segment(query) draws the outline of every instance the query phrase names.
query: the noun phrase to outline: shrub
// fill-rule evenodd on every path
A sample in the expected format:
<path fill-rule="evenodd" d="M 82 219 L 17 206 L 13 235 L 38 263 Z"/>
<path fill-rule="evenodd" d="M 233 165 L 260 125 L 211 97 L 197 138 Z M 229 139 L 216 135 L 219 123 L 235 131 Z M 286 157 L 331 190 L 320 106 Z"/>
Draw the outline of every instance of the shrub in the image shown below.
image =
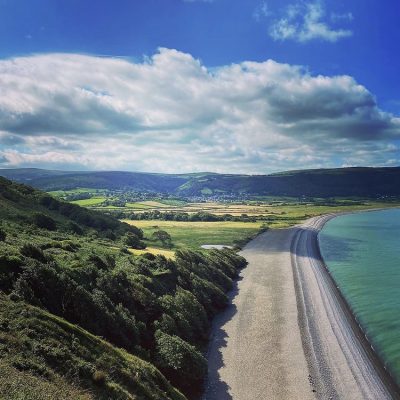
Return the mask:
<path fill-rule="evenodd" d="M 169 335 L 159 330 L 155 332 L 156 344 L 156 349 L 157 353 L 156 358 L 157 364 L 171 382 L 178 386 L 187 394 L 195 394 L 201 392 L 202 387 L 207 370 L 207 361 L 196 348 L 178 337 Z"/>
<path fill-rule="evenodd" d="M 28 243 L 27 243 L 22 246 L 22 247 L 20 251 L 23 256 L 35 259 L 38 261 L 42 262 L 46 262 L 47 260 L 45 255 L 41 249 L 32 244 Z"/>
<path fill-rule="evenodd" d="M 53 197 L 45 194 L 39 200 L 39 204 L 40 204 L 47 208 L 51 210 L 58 210 L 60 206 L 61 203 Z"/>
<path fill-rule="evenodd" d="M 194 344 L 202 344 L 207 337 L 208 323 L 207 315 L 203 306 L 199 302 L 193 294 L 186 290 L 178 289 L 174 296 L 168 294 L 162 297 L 160 300 L 163 310 L 174 319 L 178 328 L 180 337 Z"/>
<path fill-rule="evenodd" d="M 0 228 L 0 242 L 4 242 L 6 239 L 6 234 L 4 230 Z"/>
<path fill-rule="evenodd" d="M 159 241 L 165 246 L 171 248 L 172 246 L 172 239 L 169 233 L 163 230 L 157 230 L 152 234 L 152 238 Z"/>
<path fill-rule="evenodd" d="M 0 255 L 0 290 L 2 291 L 9 292 L 12 288 L 14 282 L 19 273 L 21 273 L 21 265 L 22 263 L 20 258 L 16 256 L 12 255 Z"/>
<path fill-rule="evenodd" d="M 67 225 L 67 230 L 78 235 L 82 235 L 83 233 L 83 231 L 81 227 L 77 224 L 75 222 L 69 221 Z"/>
<path fill-rule="evenodd" d="M 99 386 L 103 386 L 105 384 L 106 380 L 106 374 L 104 371 L 100 371 L 96 370 L 93 374 L 92 378 L 94 383 Z"/>
<path fill-rule="evenodd" d="M 123 238 L 123 242 L 126 246 L 131 247 L 137 249 L 144 249 L 146 246 L 140 239 L 137 235 L 131 232 L 128 232 Z"/>
<path fill-rule="evenodd" d="M 56 227 L 56 222 L 50 217 L 44 214 L 40 213 L 36 213 L 33 217 L 33 222 L 37 227 L 49 230 L 56 230 L 57 226 Z"/>
<path fill-rule="evenodd" d="M 117 237 L 115 233 L 111 230 L 106 230 L 103 234 L 104 237 L 113 241 L 116 240 Z"/>

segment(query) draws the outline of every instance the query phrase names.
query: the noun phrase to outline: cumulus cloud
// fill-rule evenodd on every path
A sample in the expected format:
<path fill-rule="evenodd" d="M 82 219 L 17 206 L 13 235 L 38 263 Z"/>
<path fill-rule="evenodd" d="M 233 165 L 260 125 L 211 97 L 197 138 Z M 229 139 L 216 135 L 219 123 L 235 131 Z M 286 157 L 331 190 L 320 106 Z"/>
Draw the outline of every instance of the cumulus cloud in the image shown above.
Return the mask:
<path fill-rule="evenodd" d="M 269 32 L 271 37 L 276 40 L 293 40 L 302 43 L 317 39 L 331 42 L 335 42 L 340 39 L 352 36 L 352 31 L 347 29 L 337 29 L 330 27 L 326 18 L 326 13 L 324 3 L 320 0 L 308 3 L 300 2 L 289 5 L 286 9 L 285 14 L 282 18 L 276 20 L 271 24 Z M 354 16 L 350 13 L 345 14 L 332 14 L 331 17 L 332 22 L 345 21 L 351 21 Z"/>
<path fill-rule="evenodd" d="M 118 169 L 167 172 L 202 171 L 262 173 L 293 168 L 331 166 L 345 163 L 382 164 L 398 158 L 399 150 L 395 143 L 400 134 L 400 119 L 379 109 L 373 95 L 350 76 L 314 76 L 303 67 L 277 63 L 271 60 L 263 62 L 246 62 L 209 69 L 189 54 L 163 48 L 139 64 L 125 60 L 72 54 L 51 54 L 23 57 L 0 61 L 0 156 L 2 166 L 32 166 L 98 169 Z"/>

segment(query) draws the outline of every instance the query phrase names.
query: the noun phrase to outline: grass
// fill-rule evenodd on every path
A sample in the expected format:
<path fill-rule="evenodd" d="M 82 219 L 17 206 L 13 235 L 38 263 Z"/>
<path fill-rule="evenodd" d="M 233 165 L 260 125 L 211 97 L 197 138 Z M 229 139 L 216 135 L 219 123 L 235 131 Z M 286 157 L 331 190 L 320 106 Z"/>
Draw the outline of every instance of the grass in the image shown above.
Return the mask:
<path fill-rule="evenodd" d="M 134 225 L 142 229 L 146 238 L 150 238 L 153 232 L 157 230 L 165 230 L 172 236 L 173 249 L 199 249 L 202 245 L 209 244 L 220 244 L 233 246 L 238 242 L 242 241 L 257 234 L 262 225 L 261 222 L 250 223 L 240 222 L 182 222 L 172 221 L 146 220 L 134 221 L 124 220 L 129 224 Z M 146 240 L 150 248 L 162 248 L 162 246 L 156 246 L 154 241 Z"/>
<path fill-rule="evenodd" d="M 187 204 L 187 201 L 178 199 L 164 199 L 160 200 L 160 203 L 170 206 L 183 206 Z"/>
<path fill-rule="evenodd" d="M 265 204 L 235 204 L 213 203 L 193 203 L 181 208 L 181 211 L 197 211 L 201 210 L 216 214 L 230 213 L 235 214 L 261 215 L 267 219 L 254 222 L 233 222 L 229 221 L 217 222 L 188 222 L 153 220 L 125 220 L 123 221 L 141 228 L 145 235 L 149 251 L 156 255 L 163 251 L 168 252 L 166 256 L 171 256 L 171 250 L 188 248 L 189 249 L 198 249 L 205 244 L 213 244 L 233 246 L 237 244 L 242 245 L 257 234 L 262 226 L 279 229 L 289 227 L 300 223 L 311 217 L 329 213 L 347 212 L 379 208 L 398 207 L 399 204 L 374 201 L 367 201 L 362 204 L 348 204 L 332 206 L 327 205 L 286 203 L 280 202 Z M 155 242 L 151 239 L 152 233 L 157 230 L 165 230 L 171 235 L 173 247 L 170 251 L 165 249 L 161 243 Z"/>
<path fill-rule="evenodd" d="M 55 399 L 104 400 L 112 398 L 124 400 L 133 400 L 137 398 L 185 400 L 184 396 L 174 389 L 153 365 L 113 346 L 83 329 L 36 307 L 30 306 L 22 302 L 14 302 L 0 293 L 0 320 L 3 327 L 0 331 L 0 398 L 6 400 L 47 400 Z M 99 383 L 96 371 L 103 375 L 104 379 Z"/>
<path fill-rule="evenodd" d="M 1 360 L 0 365 L 0 398 L 3 400 L 13 400 L 17 399 L 26 400 L 50 400 L 54 399 L 63 400 L 68 400 L 72 399 L 81 400 L 94 400 L 92 393 L 85 391 L 65 382 L 61 377 L 54 377 L 52 382 L 25 371 L 21 371 Z"/>
<path fill-rule="evenodd" d="M 104 189 L 83 188 L 82 188 L 75 188 L 77 189 L 65 190 L 59 190 L 47 192 L 50 194 L 57 197 L 62 197 L 68 195 L 76 194 L 87 193 L 97 194 L 106 192 L 106 190 Z"/>
<path fill-rule="evenodd" d="M 142 202 L 126 203 L 126 207 L 129 208 L 137 209 L 141 210 L 142 209 L 144 210 L 151 209 L 168 208 L 169 206 L 160 202 L 156 201 L 144 201 Z"/>
<path fill-rule="evenodd" d="M 349 212 L 379 208 L 399 207 L 399 204 L 395 203 L 390 203 L 370 201 L 363 204 L 358 204 L 340 205 L 334 206 L 310 204 L 278 205 L 268 208 L 271 212 L 268 216 L 270 220 L 266 221 L 266 225 L 271 228 L 284 228 L 292 226 L 302 222 L 311 217 L 326 214 L 332 213 Z"/>
<path fill-rule="evenodd" d="M 191 398 L 200 394 L 206 371 L 206 362 L 201 353 L 205 347 L 212 316 L 226 304 L 225 291 L 229 290 L 240 268 L 244 267 L 246 261 L 229 250 L 192 253 L 187 251 L 176 254 L 176 262 L 162 257 L 136 257 L 126 251 L 127 232 L 136 233 L 140 231 L 103 214 L 58 201 L 47 194 L 0 178 L 0 399 L 59 399 L 181 400 L 185 398 L 168 383 L 167 379 Z M 172 257 L 173 249 L 163 253 Z M 150 248 L 152 252 L 161 252 Z"/>
<path fill-rule="evenodd" d="M 174 259 L 175 252 L 172 250 L 148 246 L 147 248 L 143 250 L 133 249 L 129 249 L 130 252 L 135 255 L 141 255 L 147 253 L 149 253 L 155 255 L 160 255 L 165 256 L 165 257 L 170 259 Z"/>
<path fill-rule="evenodd" d="M 103 203 L 106 199 L 106 197 L 102 196 L 98 196 L 87 199 L 77 200 L 71 202 L 71 203 L 76 204 L 80 206 L 86 207 L 97 206 Z"/>

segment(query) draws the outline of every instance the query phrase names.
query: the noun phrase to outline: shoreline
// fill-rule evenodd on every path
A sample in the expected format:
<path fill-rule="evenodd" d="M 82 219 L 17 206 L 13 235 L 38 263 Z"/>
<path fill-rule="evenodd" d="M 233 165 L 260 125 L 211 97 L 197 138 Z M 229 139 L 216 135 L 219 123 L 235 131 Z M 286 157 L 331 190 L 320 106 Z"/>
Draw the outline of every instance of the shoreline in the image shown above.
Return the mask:
<path fill-rule="evenodd" d="M 250 400 L 285 399 L 315 400 L 308 378 L 308 369 L 302 345 L 297 318 L 298 314 L 290 255 L 290 245 L 295 230 L 286 229 L 268 230 L 249 242 L 240 253 L 249 262 L 248 266 L 241 271 L 240 276 L 229 295 L 230 302 L 224 312 L 217 315 L 213 322 L 207 355 L 208 363 L 208 378 L 203 396 L 203 400 Z"/>
<path fill-rule="evenodd" d="M 208 365 L 208 376 L 202 400 L 253 400 L 371 399 L 400 399 L 399 388 L 368 340 L 323 260 L 319 247 L 318 234 L 326 222 L 347 212 L 313 217 L 299 225 L 289 228 L 270 230 L 259 235 L 245 246 L 241 253 L 248 261 L 248 266 L 243 270 L 229 295 L 228 308 L 214 319 L 207 353 Z"/>
<path fill-rule="evenodd" d="M 388 370 L 384 367 L 384 362 L 375 351 L 357 320 L 355 315 L 330 272 L 321 254 L 318 235 L 328 221 L 333 218 L 350 213 L 330 214 L 312 218 L 296 228 L 294 239 L 291 245 L 291 254 L 298 310 L 298 321 L 305 353 L 310 374 L 310 381 L 316 394 L 317 398 L 347 398 L 384 399 L 396 399 L 400 398 L 399 386 Z M 335 341 L 336 351 L 342 351 L 345 359 L 340 362 L 329 354 L 329 350 L 324 350 L 324 342 L 327 338 L 331 338 L 330 343 L 332 347 Z M 343 382 L 345 372 L 352 374 L 354 379 Z M 311 316 L 316 315 L 323 319 L 316 323 Z M 319 307 L 315 306 L 315 300 L 322 300 Z M 305 250 L 303 255 L 299 250 L 301 246 Z"/>

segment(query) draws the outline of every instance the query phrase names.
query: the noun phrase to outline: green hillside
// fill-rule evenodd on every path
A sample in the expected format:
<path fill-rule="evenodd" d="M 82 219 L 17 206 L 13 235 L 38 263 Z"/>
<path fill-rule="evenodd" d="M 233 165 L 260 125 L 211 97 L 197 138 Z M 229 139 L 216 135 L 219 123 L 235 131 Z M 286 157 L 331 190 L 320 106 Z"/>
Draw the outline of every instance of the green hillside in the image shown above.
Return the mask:
<path fill-rule="evenodd" d="M 29 169 L 0 170 L 0 175 L 22 182 L 47 191 L 81 188 L 143 191 L 188 197 L 193 196 L 220 196 L 224 195 L 237 196 L 245 195 L 250 196 L 265 196 L 312 197 L 324 198 L 333 197 L 364 197 L 400 196 L 400 168 L 351 168 L 292 171 L 269 175 L 239 175 L 206 173 L 194 174 L 181 174 L 173 175 L 111 171 L 107 172 L 72 172 Z"/>
<path fill-rule="evenodd" d="M 206 363 L 202 353 L 207 345 L 208 333 L 213 316 L 226 305 L 227 299 L 225 292 L 231 288 L 233 280 L 246 261 L 230 250 L 201 253 L 178 251 L 174 262 L 161 256 L 144 255 L 139 257 L 132 256 L 126 247 L 127 243 L 141 246 L 142 231 L 99 213 L 56 200 L 44 192 L 0 178 L 0 399 L 176 399 L 197 398 L 201 391 L 206 372 Z"/>

